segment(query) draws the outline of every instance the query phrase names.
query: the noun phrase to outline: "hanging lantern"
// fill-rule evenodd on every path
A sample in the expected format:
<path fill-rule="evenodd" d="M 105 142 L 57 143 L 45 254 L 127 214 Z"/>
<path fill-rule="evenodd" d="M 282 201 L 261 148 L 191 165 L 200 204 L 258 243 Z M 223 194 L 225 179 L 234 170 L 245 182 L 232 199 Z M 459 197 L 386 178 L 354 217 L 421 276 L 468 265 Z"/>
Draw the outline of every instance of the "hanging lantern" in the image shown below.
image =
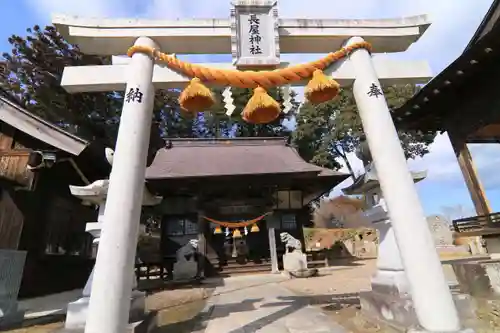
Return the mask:
<path fill-rule="evenodd" d="M 248 234 L 248 230 L 246 226 L 244 228 L 244 235 L 247 236 Z"/>
<path fill-rule="evenodd" d="M 253 224 L 251 228 L 251 232 L 253 233 L 256 232 L 260 232 L 260 230 L 257 224 Z"/>
<path fill-rule="evenodd" d="M 239 229 L 235 229 L 233 232 L 233 238 L 240 238 L 242 237 L 241 233 Z"/>
<path fill-rule="evenodd" d="M 222 232 L 222 230 L 220 226 L 216 226 L 214 232 L 214 234 L 221 234 Z"/>

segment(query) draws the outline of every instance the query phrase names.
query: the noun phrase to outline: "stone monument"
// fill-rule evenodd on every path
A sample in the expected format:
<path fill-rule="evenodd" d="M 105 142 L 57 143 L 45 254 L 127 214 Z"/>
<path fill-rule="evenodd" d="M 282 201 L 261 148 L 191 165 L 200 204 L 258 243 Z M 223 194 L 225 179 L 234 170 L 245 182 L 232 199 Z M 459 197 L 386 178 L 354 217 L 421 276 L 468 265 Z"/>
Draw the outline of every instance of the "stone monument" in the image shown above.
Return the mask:
<path fill-rule="evenodd" d="M 463 258 L 471 256 L 471 252 L 469 251 L 468 246 L 462 245 L 454 245 L 453 233 L 450 228 L 444 217 L 437 215 L 427 216 L 427 222 L 433 236 L 435 246 L 441 259 Z"/>
<path fill-rule="evenodd" d="M 82 200 L 82 203 L 88 205 L 96 205 L 98 208 L 98 217 L 97 222 L 89 222 L 86 226 L 86 231 L 90 233 L 94 238 L 93 243 L 98 246 L 101 236 L 101 232 L 104 222 L 104 214 L 109 183 L 109 179 L 98 180 L 87 186 L 70 186 L 71 194 Z M 79 330 L 84 328 L 87 320 L 87 314 L 90 298 L 92 291 L 92 285 L 94 273 L 94 268 L 86 283 L 82 293 L 82 297 L 76 301 L 68 304 L 65 324 L 65 328 L 69 330 Z M 145 293 L 136 290 L 137 282 L 133 270 L 129 275 L 133 282 L 133 287 L 129 317 L 130 322 L 140 321 L 145 313 Z M 160 203 L 163 198 L 154 196 L 144 187 L 143 201 L 143 205 L 148 206 L 156 205 Z M 112 165 L 114 152 L 107 147 L 105 151 L 108 162 Z"/>
<path fill-rule="evenodd" d="M 6 250 L 2 249 L 0 252 L 0 328 L 8 327 L 8 326 L 22 322 L 25 312 L 18 309 L 18 305 L 17 298 L 21 282 L 26 256 L 26 251 Z"/>

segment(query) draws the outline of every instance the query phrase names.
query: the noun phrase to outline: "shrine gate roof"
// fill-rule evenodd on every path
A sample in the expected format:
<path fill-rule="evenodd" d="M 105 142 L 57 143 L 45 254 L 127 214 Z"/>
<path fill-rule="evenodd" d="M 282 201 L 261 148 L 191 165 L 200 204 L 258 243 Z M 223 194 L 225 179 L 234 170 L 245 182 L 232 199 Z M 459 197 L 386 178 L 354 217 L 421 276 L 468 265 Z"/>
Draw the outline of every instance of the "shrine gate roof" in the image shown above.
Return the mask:
<path fill-rule="evenodd" d="M 348 177 L 348 175 L 305 162 L 298 154 L 296 150 L 287 145 L 285 138 L 247 138 L 225 139 L 174 139 L 170 141 L 171 147 L 160 149 L 151 165 L 146 172 L 146 180 L 159 179 L 190 178 L 224 176 L 286 174 L 309 173 L 313 176 L 321 176 L 338 177 L 339 182 Z"/>

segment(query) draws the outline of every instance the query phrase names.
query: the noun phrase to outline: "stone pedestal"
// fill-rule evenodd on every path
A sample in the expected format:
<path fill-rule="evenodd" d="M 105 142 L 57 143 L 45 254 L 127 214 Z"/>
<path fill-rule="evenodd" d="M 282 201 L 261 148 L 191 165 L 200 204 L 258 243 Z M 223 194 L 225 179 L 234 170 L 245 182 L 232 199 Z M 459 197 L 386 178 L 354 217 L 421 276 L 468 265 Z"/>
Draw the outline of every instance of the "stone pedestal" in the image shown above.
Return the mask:
<path fill-rule="evenodd" d="M 7 327 L 22 322 L 24 315 L 24 311 L 18 309 L 18 305 L 17 298 L 20 286 L 26 255 L 26 251 L 4 250 L 0 250 L 0 328 Z"/>
<path fill-rule="evenodd" d="M 68 303 L 65 324 L 65 328 L 69 330 L 83 330 L 86 324 L 92 284 L 94 275 L 94 269 L 92 272 L 84 288 L 81 298 L 74 302 Z M 132 292 L 129 316 L 129 323 L 137 322 L 142 320 L 146 312 L 145 302 L 146 294 L 135 289 L 137 283 L 134 275 L 133 277 L 133 283 L 134 289 Z"/>
<path fill-rule="evenodd" d="M 299 251 L 293 251 L 295 252 L 290 252 L 283 255 L 283 262 L 284 270 L 283 274 L 290 278 L 307 278 L 312 277 L 317 275 L 318 269 L 314 268 L 310 269 L 307 266 L 307 255 Z"/>
<path fill-rule="evenodd" d="M 197 277 L 199 270 L 199 266 L 197 261 L 193 260 L 184 260 L 186 261 L 178 262 L 174 263 L 173 270 L 173 277 L 174 281 L 188 281 L 193 279 Z"/>
<path fill-rule="evenodd" d="M 368 292 L 360 292 L 360 299 L 362 310 L 366 315 L 386 323 L 395 328 L 405 332 L 409 327 L 411 332 L 427 332 L 424 330 L 418 330 L 419 323 L 412 300 L 410 286 L 399 254 L 399 250 L 393 230 L 389 219 L 382 217 L 384 216 L 385 208 L 382 203 L 366 213 L 371 219 L 376 221 L 373 225 L 379 232 L 380 241 L 379 248 L 379 254 L 377 264 L 377 271 L 371 281 L 372 290 Z M 475 317 L 475 308 L 469 296 L 464 294 L 453 294 L 453 299 L 459 315 L 463 322 Z"/>
<path fill-rule="evenodd" d="M 294 252 L 290 252 L 283 255 L 283 267 L 285 271 L 290 272 L 295 272 L 300 271 L 307 270 L 307 255 L 301 252 L 295 251 Z"/>
<path fill-rule="evenodd" d="M 73 195 L 81 199 L 86 203 L 94 204 L 99 206 L 98 217 L 98 222 L 90 222 L 86 224 L 86 232 L 90 233 L 94 238 L 93 243 L 97 246 L 99 245 L 104 224 L 104 216 L 106 205 L 106 197 L 109 185 L 109 180 L 99 180 L 87 186 L 69 186 Z M 95 274 L 94 267 L 85 285 L 81 298 L 74 302 L 69 303 L 67 309 L 65 325 L 65 329 L 69 331 L 84 331 L 87 320 L 90 298 L 92 291 L 92 286 Z M 136 290 L 137 284 L 134 270 L 131 275 L 132 281 L 132 286 L 131 301 L 129 315 L 129 322 L 132 323 L 140 321 L 145 318 L 145 293 Z M 161 198 L 154 198 L 145 188 L 144 192 L 143 205 L 154 205 L 159 203 Z M 111 163 L 113 158 L 113 152 L 107 148 L 106 153 L 109 162 Z M 133 333 L 135 325 L 132 325 L 129 327 Z"/>
<path fill-rule="evenodd" d="M 87 319 L 90 296 L 86 297 L 83 297 L 76 301 L 68 304 L 65 324 L 65 328 L 69 330 L 83 330 L 85 326 Z M 145 309 L 145 302 L 146 296 L 144 292 L 134 291 L 132 293 L 130 309 L 129 314 L 129 323 L 133 323 L 138 322 L 144 319 Z"/>
<path fill-rule="evenodd" d="M 377 265 L 377 271 L 371 281 L 372 291 L 360 293 L 360 298 L 362 309 L 368 316 L 387 322 L 392 325 L 399 327 L 410 327 L 415 326 L 418 322 L 414 311 L 408 282 L 399 253 L 399 249 L 397 245 L 394 233 L 390 221 L 387 217 L 387 213 L 383 206 L 376 206 L 370 211 L 366 213 L 377 222 L 372 224 L 379 232 L 379 245 Z"/>

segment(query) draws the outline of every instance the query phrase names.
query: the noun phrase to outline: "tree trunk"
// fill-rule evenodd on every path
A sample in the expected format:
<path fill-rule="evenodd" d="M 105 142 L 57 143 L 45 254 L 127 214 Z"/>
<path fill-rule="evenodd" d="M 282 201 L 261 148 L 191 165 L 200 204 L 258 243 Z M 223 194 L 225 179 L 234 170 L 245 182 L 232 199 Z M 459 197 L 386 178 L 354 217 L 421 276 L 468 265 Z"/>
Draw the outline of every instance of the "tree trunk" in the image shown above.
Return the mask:
<path fill-rule="evenodd" d="M 347 168 L 348 168 L 350 175 L 354 182 L 356 179 L 356 177 L 353 169 L 347 157 L 342 155 L 342 157 L 345 163 Z"/>
<path fill-rule="evenodd" d="M 348 159 L 346 154 L 340 151 L 341 150 L 337 147 L 334 147 L 335 150 L 339 156 L 343 159 L 353 181 L 357 180 L 356 179 L 353 168 Z"/>

